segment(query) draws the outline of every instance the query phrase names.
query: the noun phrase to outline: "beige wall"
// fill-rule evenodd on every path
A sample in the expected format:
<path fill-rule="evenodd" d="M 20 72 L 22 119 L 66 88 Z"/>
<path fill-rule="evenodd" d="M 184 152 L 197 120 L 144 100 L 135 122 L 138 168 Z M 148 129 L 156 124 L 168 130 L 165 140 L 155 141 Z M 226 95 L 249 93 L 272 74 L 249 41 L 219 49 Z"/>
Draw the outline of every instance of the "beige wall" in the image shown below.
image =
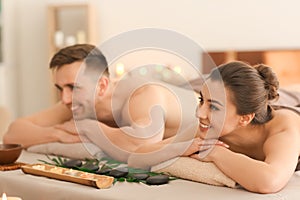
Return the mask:
<path fill-rule="evenodd" d="M 4 88 L 5 84 L 5 80 L 4 73 L 5 75 L 4 70 L 5 68 L 0 66 L 0 92 L 1 90 L 0 99 L 0 105 L 3 105 L 5 103 L 5 99 L 4 94 L 6 94 L 5 87 Z"/>
<path fill-rule="evenodd" d="M 188 0 L 184 1 L 176 0 L 89 0 L 93 2 L 98 16 L 96 26 L 99 26 L 100 43 L 117 34 L 134 29 L 146 27 L 164 28 L 176 31 L 189 37 L 208 50 L 220 50 L 237 49 L 241 50 L 254 49 L 261 49 L 300 48 L 300 28 L 297 23 L 300 18 L 298 10 L 300 4 L 299 0 L 254 0 L 250 1 L 230 0 Z M 5 81 L 0 81 L 0 88 L 6 87 L 0 93 L 2 103 L 8 106 L 14 117 L 30 114 L 48 106 L 51 104 L 49 88 L 48 56 L 46 6 L 51 3 L 74 2 L 70 0 L 45 0 L 41 1 L 33 0 L 3 0 L 4 34 L 5 70 L 0 70 Z M 78 0 L 76 2 L 87 2 L 88 0 Z"/>

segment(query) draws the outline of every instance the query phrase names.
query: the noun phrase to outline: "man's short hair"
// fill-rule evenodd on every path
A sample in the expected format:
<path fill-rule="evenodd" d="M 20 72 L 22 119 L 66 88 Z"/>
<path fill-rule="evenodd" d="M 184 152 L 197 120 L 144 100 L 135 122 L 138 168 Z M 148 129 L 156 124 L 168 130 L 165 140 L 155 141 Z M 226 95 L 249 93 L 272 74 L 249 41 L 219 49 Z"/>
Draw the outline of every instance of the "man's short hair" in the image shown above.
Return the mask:
<path fill-rule="evenodd" d="M 62 66 L 66 64 L 70 64 L 74 62 L 81 61 L 85 61 L 87 65 L 88 64 L 91 63 L 92 65 L 97 64 L 101 64 L 101 66 L 103 66 L 107 68 L 107 62 L 105 57 L 102 53 L 96 46 L 89 44 L 77 44 L 63 48 L 56 53 L 52 58 L 50 62 L 49 67 L 51 69 L 58 69 Z M 106 69 L 106 70 L 108 74 L 108 70 Z"/>

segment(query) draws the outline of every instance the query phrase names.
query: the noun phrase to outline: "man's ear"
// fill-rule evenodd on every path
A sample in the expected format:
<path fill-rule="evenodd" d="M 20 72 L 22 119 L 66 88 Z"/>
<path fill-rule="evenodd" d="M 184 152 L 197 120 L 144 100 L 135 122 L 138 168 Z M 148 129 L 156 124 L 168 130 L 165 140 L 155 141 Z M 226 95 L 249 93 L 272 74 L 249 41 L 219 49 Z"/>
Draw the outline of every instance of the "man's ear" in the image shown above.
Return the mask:
<path fill-rule="evenodd" d="M 98 88 L 97 86 L 98 90 L 98 94 L 99 96 L 103 96 L 108 87 L 109 83 L 109 81 L 108 77 L 105 76 L 101 77 L 98 81 Z"/>
<path fill-rule="evenodd" d="M 255 116 L 255 113 L 250 113 L 252 114 L 241 115 L 240 118 L 239 123 L 241 126 L 245 126 L 249 124 L 250 122 L 251 124 L 251 122 Z"/>

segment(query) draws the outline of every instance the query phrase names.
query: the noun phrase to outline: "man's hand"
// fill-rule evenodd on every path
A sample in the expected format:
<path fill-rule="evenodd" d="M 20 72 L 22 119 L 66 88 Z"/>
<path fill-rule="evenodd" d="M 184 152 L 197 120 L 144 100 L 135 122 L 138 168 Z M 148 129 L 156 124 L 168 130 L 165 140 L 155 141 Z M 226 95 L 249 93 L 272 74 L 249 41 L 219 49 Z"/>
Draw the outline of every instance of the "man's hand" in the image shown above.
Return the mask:
<path fill-rule="evenodd" d="M 66 143 L 73 143 L 86 142 L 90 141 L 83 135 L 80 135 L 77 130 L 75 123 L 73 119 L 62 124 L 59 124 L 54 126 L 55 132 L 56 137 L 58 138 L 59 142 Z"/>
<path fill-rule="evenodd" d="M 72 120 L 67 121 L 62 124 L 60 124 L 53 126 L 57 129 L 61 129 L 60 130 L 70 133 L 68 134 L 78 135 L 78 132 L 75 124 L 74 119 L 70 119 Z"/>

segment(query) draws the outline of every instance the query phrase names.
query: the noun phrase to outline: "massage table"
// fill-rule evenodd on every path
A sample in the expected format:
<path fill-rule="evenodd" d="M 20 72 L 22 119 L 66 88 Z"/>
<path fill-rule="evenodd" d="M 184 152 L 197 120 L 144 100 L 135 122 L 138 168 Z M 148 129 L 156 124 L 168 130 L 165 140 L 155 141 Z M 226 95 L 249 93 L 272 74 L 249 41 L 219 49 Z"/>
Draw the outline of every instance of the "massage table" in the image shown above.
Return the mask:
<path fill-rule="evenodd" d="M 296 171 L 284 189 L 277 193 L 271 194 L 258 194 L 247 191 L 242 188 L 233 188 L 210 185 L 186 180 L 178 179 L 170 181 L 168 184 L 155 186 L 151 186 L 141 183 L 116 182 L 113 186 L 107 189 L 99 189 L 92 187 L 64 181 L 38 176 L 23 173 L 21 169 L 16 170 L 6 171 L 0 171 L 0 195 L 4 192 L 9 196 L 16 196 L 20 197 L 24 200 L 53 200 L 64 199 L 81 200 L 85 199 L 92 200 L 98 200 L 102 199 L 109 200 L 122 200 L 127 199 L 133 200 L 137 199 L 150 200 L 159 200 L 172 199 L 176 200 L 189 199 L 206 199 L 251 200 L 300 200 L 300 175 Z M 43 160 L 49 160 L 45 154 L 34 153 L 24 150 L 17 162 L 30 163 L 30 164 L 39 163 L 38 159 Z"/>

